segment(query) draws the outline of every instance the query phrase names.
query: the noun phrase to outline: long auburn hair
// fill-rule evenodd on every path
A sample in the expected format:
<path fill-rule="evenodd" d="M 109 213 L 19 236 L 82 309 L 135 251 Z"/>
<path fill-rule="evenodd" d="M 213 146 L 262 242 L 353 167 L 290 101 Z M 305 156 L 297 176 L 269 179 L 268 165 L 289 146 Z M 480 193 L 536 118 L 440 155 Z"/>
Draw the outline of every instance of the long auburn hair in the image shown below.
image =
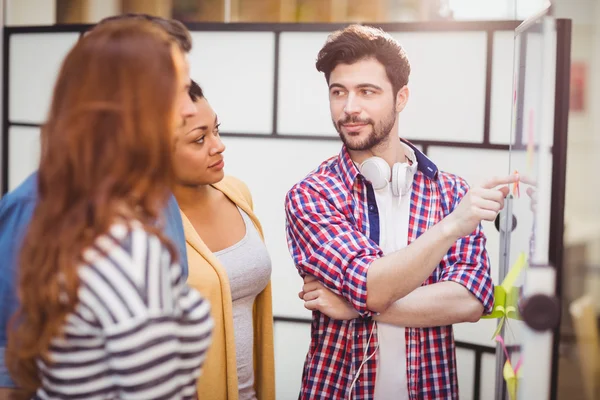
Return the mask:
<path fill-rule="evenodd" d="M 120 20 L 103 23 L 84 36 L 66 56 L 56 82 L 48 118 L 41 132 L 42 152 L 38 176 L 38 201 L 20 253 L 18 288 L 20 306 L 10 323 L 7 351 L 7 365 L 15 381 L 28 392 L 40 386 L 36 363 L 37 358 L 49 361 L 48 356 L 51 340 L 61 335 L 67 315 L 74 310 L 78 300 L 79 281 L 77 268 L 82 262 L 82 253 L 119 218 L 139 220 L 147 230 L 158 235 L 175 257 L 172 244 L 161 235 L 157 226 L 159 212 L 166 203 L 172 181 L 171 158 L 171 133 L 174 127 L 175 97 L 178 81 L 174 54 L 179 50 L 166 32 L 152 23 L 138 20 Z"/>

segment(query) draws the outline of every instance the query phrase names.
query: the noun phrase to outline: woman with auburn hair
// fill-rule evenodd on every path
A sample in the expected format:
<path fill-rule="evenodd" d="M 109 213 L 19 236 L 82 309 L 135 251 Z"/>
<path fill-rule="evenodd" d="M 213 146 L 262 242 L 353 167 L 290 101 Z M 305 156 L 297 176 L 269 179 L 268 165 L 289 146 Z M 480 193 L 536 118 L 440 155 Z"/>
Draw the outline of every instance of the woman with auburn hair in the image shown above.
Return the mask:
<path fill-rule="evenodd" d="M 105 23 L 95 28 L 78 42 L 64 60 L 55 87 L 48 120 L 42 130 L 42 150 L 38 181 L 39 199 L 21 251 L 18 288 L 20 307 L 11 322 L 7 350 L 7 365 L 16 382 L 30 394 L 40 399 L 59 398 L 167 398 L 190 399 L 196 396 L 196 381 L 209 344 L 213 322 L 209 315 L 209 304 L 195 291 L 187 287 L 173 246 L 160 231 L 158 217 L 168 198 L 173 177 L 171 161 L 172 132 L 184 123 L 175 111 L 188 88 L 187 64 L 181 51 L 167 33 L 150 22 L 125 20 Z"/>

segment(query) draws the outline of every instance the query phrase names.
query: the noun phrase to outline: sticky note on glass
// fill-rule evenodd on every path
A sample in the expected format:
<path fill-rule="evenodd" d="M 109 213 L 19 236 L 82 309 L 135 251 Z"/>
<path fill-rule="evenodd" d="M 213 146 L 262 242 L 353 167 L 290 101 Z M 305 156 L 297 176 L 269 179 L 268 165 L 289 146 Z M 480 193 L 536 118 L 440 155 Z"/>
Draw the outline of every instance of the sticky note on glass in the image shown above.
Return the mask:
<path fill-rule="evenodd" d="M 506 318 L 517 319 L 521 319 L 518 309 L 519 293 L 519 288 L 515 287 L 515 283 L 521 272 L 527 264 L 527 258 L 525 253 L 521 253 L 518 258 L 505 277 L 501 285 L 494 287 L 494 305 L 492 311 L 489 315 L 483 316 L 484 319 L 499 319 L 497 327 L 491 338 L 494 339 L 500 332 L 504 323 Z"/>
<path fill-rule="evenodd" d="M 513 183 L 512 192 L 513 196 L 517 197 L 518 199 L 520 196 L 520 188 L 519 184 L 520 184 L 519 172 L 516 170 L 512 173 L 516 176 L 517 180 Z"/>
<path fill-rule="evenodd" d="M 502 337 L 498 335 L 495 339 L 501 346 L 504 352 L 506 359 L 503 369 L 503 377 L 506 383 L 507 389 L 509 396 L 509 400 L 517 400 L 517 393 L 519 380 L 522 378 L 522 372 L 521 374 L 520 369 L 522 362 L 522 355 L 516 364 L 513 368 L 506 346 Z"/>

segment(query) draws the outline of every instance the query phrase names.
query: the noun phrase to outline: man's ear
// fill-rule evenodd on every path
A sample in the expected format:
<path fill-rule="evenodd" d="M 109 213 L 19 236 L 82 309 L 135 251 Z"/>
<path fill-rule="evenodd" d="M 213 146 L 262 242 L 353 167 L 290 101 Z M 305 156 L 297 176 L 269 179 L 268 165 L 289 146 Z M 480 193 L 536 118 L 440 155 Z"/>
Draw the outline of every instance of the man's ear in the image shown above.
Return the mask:
<path fill-rule="evenodd" d="M 396 112 L 398 113 L 402 111 L 405 107 L 408 101 L 409 97 L 409 90 L 407 86 L 403 86 L 398 92 L 396 96 Z"/>

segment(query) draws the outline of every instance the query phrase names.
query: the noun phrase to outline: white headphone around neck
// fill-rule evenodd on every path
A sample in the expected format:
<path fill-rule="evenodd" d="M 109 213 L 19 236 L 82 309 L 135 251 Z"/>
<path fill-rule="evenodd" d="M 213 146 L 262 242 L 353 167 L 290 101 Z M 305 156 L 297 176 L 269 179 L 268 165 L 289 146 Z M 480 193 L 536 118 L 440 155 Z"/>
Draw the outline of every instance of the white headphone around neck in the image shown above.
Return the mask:
<path fill-rule="evenodd" d="M 412 164 L 396 162 L 391 169 L 388 163 L 382 158 L 374 156 L 369 158 L 360 164 L 359 170 L 364 177 L 372 184 L 374 189 L 377 190 L 385 188 L 388 183 L 391 182 L 392 192 L 394 196 L 399 197 L 405 195 L 410 191 L 417 166 L 416 161 L 412 161 Z"/>

